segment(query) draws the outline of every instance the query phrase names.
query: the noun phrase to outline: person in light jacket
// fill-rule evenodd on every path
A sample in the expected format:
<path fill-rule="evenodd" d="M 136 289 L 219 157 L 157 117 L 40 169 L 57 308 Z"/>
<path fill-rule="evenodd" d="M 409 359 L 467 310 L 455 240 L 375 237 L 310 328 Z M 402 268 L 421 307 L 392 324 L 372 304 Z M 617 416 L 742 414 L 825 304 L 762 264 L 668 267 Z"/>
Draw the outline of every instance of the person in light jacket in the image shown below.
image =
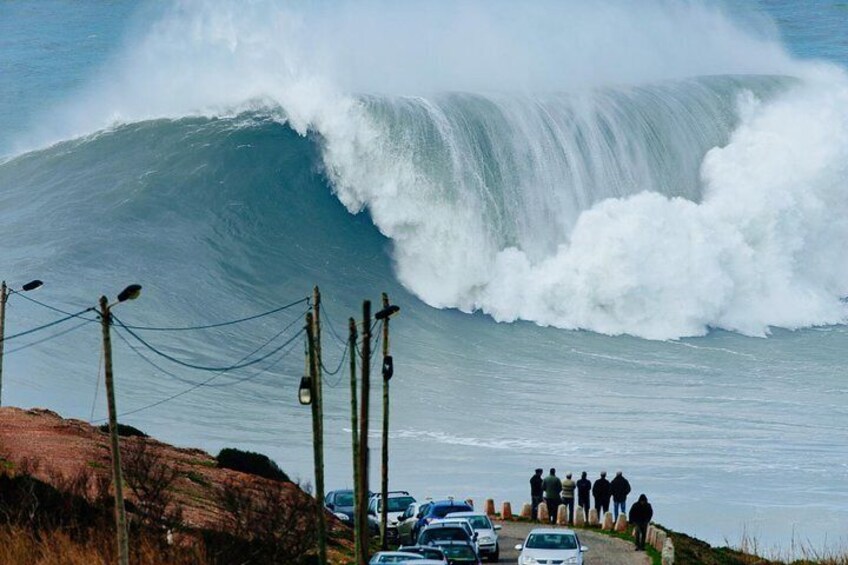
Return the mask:
<path fill-rule="evenodd" d="M 567 509 L 568 522 L 573 524 L 574 501 L 574 497 L 576 485 L 575 481 L 572 480 L 572 474 L 568 473 L 562 483 L 562 492 L 561 496 L 563 505 L 566 505 Z"/>

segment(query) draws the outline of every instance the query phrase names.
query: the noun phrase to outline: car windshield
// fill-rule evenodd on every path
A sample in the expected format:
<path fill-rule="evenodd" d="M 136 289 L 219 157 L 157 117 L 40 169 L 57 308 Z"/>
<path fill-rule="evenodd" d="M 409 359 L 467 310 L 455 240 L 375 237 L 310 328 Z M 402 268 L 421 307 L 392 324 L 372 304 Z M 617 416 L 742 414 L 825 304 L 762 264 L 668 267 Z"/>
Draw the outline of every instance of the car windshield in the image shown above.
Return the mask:
<path fill-rule="evenodd" d="M 578 546 L 576 537 L 572 534 L 544 533 L 531 533 L 524 547 L 532 549 L 569 550 L 577 549 Z"/>
<path fill-rule="evenodd" d="M 432 512 L 433 516 L 437 518 L 444 518 L 448 514 L 458 512 L 464 512 L 473 510 L 469 506 L 465 505 L 447 505 L 443 506 L 435 506 Z"/>
<path fill-rule="evenodd" d="M 345 507 L 354 505 L 353 495 L 348 493 L 340 493 L 335 496 L 335 505 Z"/>
<path fill-rule="evenodd" d="M 475 530 L 486 529 L 492 529 L 491 523 L 487 517 L 483 516 L 464 516 L 463 518 L 469 521 L 471 525 Z"/>
<path fill-rule="evenodd" d="M 420 544 L 426 544 L 435 541 L 467 541 L 469 536 L 463 528 L 459 527 L 450 527 L 448 528 L 441 528 L 425 529 L 421 534 Z"/>
<path fill-rule="evenodd" d="M 475 557 L 473 549 L 466 545 L 448 546 L 447 545 L 442 547 L 443 552 L 448 559 L 463 558 L 471 558 Z"/>
<path fill-rule="evenodd" d="M 401 512 L 406 510 L 409 506 L 411 504 L 415 502 L 414 498 L 410 496 L 403 496 L 399 497 L 393 497 L 388 499 L 387 512 Z M 381 501 L 378 505 L 378 509 L 381 510 L 382 509 L 382 505 Z"/>

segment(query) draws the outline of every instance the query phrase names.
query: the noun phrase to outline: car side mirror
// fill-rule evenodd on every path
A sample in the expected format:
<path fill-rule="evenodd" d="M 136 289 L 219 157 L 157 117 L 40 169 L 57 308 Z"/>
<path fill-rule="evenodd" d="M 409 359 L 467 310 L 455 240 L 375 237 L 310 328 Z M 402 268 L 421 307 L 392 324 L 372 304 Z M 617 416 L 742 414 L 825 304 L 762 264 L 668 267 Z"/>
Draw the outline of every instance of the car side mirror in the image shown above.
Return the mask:
<path fill-rule="evenodd" d="M 502 525 L 494 525 L 494 530 L 500 530 L 502 529 Z"/>
<path fill-rule="evenodd" d="M 589 547 L 588 547 L 584 545 L 580 547 L 580 551 L 585 553 L 589 551 Z"/>
<path fill-rule="evenodd" d="M 479 535 L 476 531 L 473 535 L 473 539 L 476 541 L 478 538 Z"/>
<path fill-rule="evenodd" d="M 518 544 L 514 546 L 514 548 L 516 551 L 520 551 L 523 550 L 523 544 Z"/>

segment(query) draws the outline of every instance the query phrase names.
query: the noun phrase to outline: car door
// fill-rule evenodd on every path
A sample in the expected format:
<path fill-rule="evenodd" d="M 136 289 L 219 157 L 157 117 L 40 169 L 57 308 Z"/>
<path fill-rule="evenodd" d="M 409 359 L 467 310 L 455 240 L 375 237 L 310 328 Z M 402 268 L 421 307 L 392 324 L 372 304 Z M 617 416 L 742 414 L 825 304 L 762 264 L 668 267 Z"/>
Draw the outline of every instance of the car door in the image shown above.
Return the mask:
<path fill-rule="evenodd" d="M 415 514 L 418 506 L 416 503 L 412 503 L 401 516 L 398 520 L 397 526 L 399 541 L 402 544 L 409 540 L 409 544 L 414 544 L 414 540 L 412 538 L 412 527 L 415 521 Z"/>

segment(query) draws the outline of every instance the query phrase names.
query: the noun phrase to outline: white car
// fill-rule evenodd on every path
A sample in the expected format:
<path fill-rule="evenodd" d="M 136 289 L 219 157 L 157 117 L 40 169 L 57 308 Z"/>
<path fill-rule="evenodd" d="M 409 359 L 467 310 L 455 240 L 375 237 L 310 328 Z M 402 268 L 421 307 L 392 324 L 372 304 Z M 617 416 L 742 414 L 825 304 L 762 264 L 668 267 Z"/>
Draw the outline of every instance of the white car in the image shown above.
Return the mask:
<path fill-rule="evenodd" d="M 405 512 L 411 503 L 416 502 L 415 498 L 409 495 L 408 491 L 390 491 L 388 494 L 387 511 L 387 537 L 391 540 L 398 541 L 398 520 Z M 378 525 L 380 521 L 382 508 L 382 498 L 380 494 L 374 494 L 369 501 L 368 513 L 372 522 Z M 377 528 L 379 532 L 379 526 Z"/>
<path fill-rule="evenodd" d="M 369 561 L 369 565 L 398 564 L 416 561 L 424 561 L 423 556 L 413 553 L 408 553 L 397 551 L 382 551 L 375 554 Z"/>
<path fill-rule="evenodd" d="M 544 563 L 560 563 L 564 565 L 580 565 L 584 564 L 583 555 L 589 548 L 580 544 L 578 536 L 574 531 L 569 529 L 538 528 L 531 531 L 523 544 L 516 545 L 515 549 L 521 552 L 518 558 L 518 565 L 534 565 Z"/>
<path fill-rule="evenodd" d="M 497 531 L 501 529 L 501 525 L 494 525 L 486 514 L 477 512 L 455 512 L 447 515 L 446 519 L 459 518 L 464 519 L 468 521 L 478 536 L 476 540 L 480 556 L 495 562 L 499 561 L 499 550 L 498 535 Z"/>

